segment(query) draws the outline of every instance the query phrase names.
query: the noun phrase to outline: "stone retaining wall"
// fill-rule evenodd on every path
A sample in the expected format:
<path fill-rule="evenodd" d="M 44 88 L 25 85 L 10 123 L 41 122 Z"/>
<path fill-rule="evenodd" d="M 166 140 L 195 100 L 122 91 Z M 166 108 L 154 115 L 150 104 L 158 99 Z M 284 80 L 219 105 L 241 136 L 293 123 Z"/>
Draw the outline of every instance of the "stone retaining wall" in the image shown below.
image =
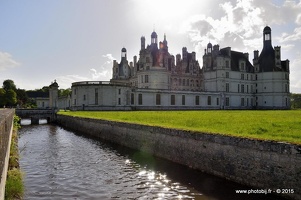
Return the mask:
<path fill-rule="evenodd" d="M 0 109 L 0 182 L 0 200 L 4 200 L 5 191 L 5 187 L 7 172 L 9 159 L 10 151 L 10 147 L 12 134 L 13 126 L 14 110 L 12 109 Z"/>
<path fill-rule="evenodd" d="M 137 149 L 151 153 L 155 155 L 214 175 L 259 189 L 270 189 L 275 193 L 278 188 L 283 195 L 295 199 L 301 199 L 301 145 L 297 145 L 270 141 L 264 141 L 210 134 L 148 126 L 109 121 L 66 116 L 62 115 L 57 116 L 58 123 L 64 127 L 117 143 L 132 148 Z"/>

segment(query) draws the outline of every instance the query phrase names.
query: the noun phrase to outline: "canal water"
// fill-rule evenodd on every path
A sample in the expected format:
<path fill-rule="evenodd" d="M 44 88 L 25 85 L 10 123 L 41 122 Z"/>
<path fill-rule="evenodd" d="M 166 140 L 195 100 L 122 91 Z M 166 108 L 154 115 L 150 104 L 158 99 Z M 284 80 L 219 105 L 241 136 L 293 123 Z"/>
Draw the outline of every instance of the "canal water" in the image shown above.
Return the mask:
<path fill-rule="evenodd" d="M 282 199 L 274 196 L 255 194 L 251 195 L 243 194 L 235 194 L 235 190 L 242 189 L 248 190 L 250 188 L 206 174 L 200 172 L 150 155 L 142 152 L 81 135 L 64 129 L 55 125 L 43 124 L 45 125 L 35 125 L 23 126 L 19 131 L 19 149 L 21 157 L 20 162 L 20 166 L 24 173 L 25 185 L 25 199 L 33 200 L 35 199 L 39 200 L 84 199 L 95 199 L 99 200 L 112 199 L 183 199 L 212 200 L 243 199 L 247 200 L 264 199 Z"/>

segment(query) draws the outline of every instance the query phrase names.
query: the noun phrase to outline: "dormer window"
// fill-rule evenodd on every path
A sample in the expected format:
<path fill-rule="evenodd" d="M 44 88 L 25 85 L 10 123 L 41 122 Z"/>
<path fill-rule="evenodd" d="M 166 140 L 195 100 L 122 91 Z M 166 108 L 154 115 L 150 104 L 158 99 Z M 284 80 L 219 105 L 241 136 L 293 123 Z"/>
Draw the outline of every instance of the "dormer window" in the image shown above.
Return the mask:
<path fill-rule="evenodd" d="M 241 65 L 240 63 L 241 66 L 240 65 L 241 70 L 241 71 L 245 71 L 245 62 L 241 62 Z"/>
<path fill-rule="evenodd" d="M 226 68 L 229 68 L 229 62 L 230 61 L 226 60 Z"/>

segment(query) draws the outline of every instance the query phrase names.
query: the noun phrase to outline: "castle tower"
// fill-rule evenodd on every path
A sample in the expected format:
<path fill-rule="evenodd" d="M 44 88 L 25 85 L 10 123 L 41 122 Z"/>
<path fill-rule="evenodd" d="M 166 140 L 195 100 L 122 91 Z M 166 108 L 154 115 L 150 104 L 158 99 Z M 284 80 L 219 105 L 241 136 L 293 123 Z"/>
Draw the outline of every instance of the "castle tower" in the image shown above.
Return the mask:
<path fill-rule="evenodd" d="M 151 43 L 152 45 L 156 45 L 157 47 L 157 34 L 154 30 L 151 35 Z"/>
<path fill-rule="evenodd" d="M 212 44 L 209 42 L 207 46 L 207 53 L 210 54 L 212 53 Z"/>
<path fill-rule="evenodd" d="M 267 26 L 266 26 L 263 31 L 263 48 L 261 52 L 258 60 L 259 66 L 259 71 L 262 72 L 269 72 L 274 71 L 275 63 L 275 51 L 273 47 L 272 47 L 271 28 Z"/>
<path fill-rule="evenodd" d="M 188 48 L 184 47 L 182 49 L 182 56 L 183 60 L 185 60 L 186 62 L 187 58 L 187 53 L 188 55 L 187 49 Z"/>
<path fill-rule="evenodd" d="M 126 48 L 123 47 L 121 51 L 121 60 L 126 60 L 127 58 L 127 52 Z"/>
<path fill-rule="evenodd" d="M 49 107 L 52 108 L 57 108 L 58 106 L 57 101 L 58 103 L 58 89 L 59 87 L 55 79 L 54 83 L 52 83 L 49 87 Z"/>
<path fill-rule="evenodd" d="M 163 42 L 164 50 L 165 48 L 168 52 L 168 43 L 166 39 L 166 34 L 164 34 L 164 38 Z"/>
<path fill-rule="evenodd" d="M 271 39 L 271 28 L 268 26 L 266 26 L 263 31 L 263 44 L 264 48 L 266 46 L 272 46 Z"/>
<path fill-rule="evenodd" d="M 289 64 L 284 61 L 281 61 L 281 48 L 277 45 L 274 49 L 272 45 L 271 28 L 267 25 L 263 30 L 263 48 L 257 61 L 258 51 L 254 51 L 254 58 L 253 63 L 255 68 L 256 78 L 256 107 L 259 108 L 269 109 L 278 108 L 287 109 L 290 107 L 289 94 Z"/>
<path fill-rule="evenodd" d="M 144 50 L 145 48 L 145 37 L 143 35 L 141 38 L 141 50 Z"/>

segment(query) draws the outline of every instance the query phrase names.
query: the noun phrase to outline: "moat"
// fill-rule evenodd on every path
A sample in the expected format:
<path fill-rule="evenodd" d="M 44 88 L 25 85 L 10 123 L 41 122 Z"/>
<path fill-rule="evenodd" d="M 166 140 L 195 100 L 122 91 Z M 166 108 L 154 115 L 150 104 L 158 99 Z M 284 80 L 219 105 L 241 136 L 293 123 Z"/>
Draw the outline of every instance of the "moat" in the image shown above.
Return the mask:
<path fill-rule="evenodd" d="M 235 194 L 235 190 L 242 189 L 250 189 L 250 188 L 176 164 L 144 153 L 121 146 L 109 143 L 93 138 L 89 138 L 54 125 L 44 124 L 46 125 L 35 125 L 23 126 L 19 131 L 19 149 L 21 153 L 20 165 L 25 174 L 25 199 L 198 199 L 202 200 L 239 199 L 283 199 L 279 197 L 255 194 L 253 195 L 241 194 Z"/>

